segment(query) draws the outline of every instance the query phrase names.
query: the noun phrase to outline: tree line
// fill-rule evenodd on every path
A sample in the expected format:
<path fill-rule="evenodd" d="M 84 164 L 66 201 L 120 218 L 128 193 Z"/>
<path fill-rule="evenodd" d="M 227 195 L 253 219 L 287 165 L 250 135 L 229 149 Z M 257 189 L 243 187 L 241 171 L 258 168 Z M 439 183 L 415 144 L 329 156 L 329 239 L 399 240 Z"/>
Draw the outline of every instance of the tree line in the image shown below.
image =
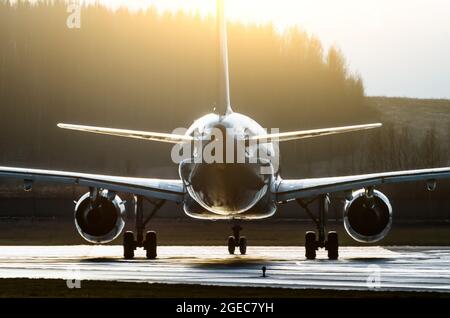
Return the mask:
<path fill-rule="evenodd" d="M 216 100 L 217 36 L 214 17 L 205 17 L 179 12 L 162 14 L 151 10 L 134 14 L 124 10 L 113 12 L 99 6 L 82 7 L 80 29 L 67 29 L 66 24 L 67 14 L 65 1 L 50 2 L 42 2 L 32 5 L 23 1 L 13 5 L 1 1 L 0 9 L 0 164 L 142 176 L 173 177 L 177 175 L 177 167 L 170 162 L 170 145 L 67 131 L 56 128 L 58 122 L 166 132 L 178 127 L 188 127 L 195 118 L 212 111 Z M 349 71 L 344 56 L 337 47 L 324 48 L 319 39 L 297 27 L 280 34 L 270 25 L 249 25 L 229 23 L 229 51 L 232 105 L 234 110 L 250 116 L 267 128 L 278 128 L 282 131 L 317 128 L 373 122 L 379 119 L 377 111 L 365 103 L 364 85 L 360 76 Z M 447 158 L 440 148 L 440 139 L 433 130 L 427 131 L 422 142 L 410 138 L 408 128 L 398 131 L 387 125 L 378 130 L 289 142 L 281 144 L 283 172 L 286 177 L 315 176 L 437 165 Z"/>

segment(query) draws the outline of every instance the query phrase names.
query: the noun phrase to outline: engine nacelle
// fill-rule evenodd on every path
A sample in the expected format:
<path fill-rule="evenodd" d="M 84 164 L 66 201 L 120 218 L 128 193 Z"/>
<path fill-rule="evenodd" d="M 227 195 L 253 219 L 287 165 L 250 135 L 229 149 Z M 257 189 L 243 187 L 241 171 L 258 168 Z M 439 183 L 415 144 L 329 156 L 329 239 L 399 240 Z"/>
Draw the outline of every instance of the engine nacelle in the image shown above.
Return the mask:
<path fill-rule="evenodd" d="M 392 223 L 392 207 L 389 200 L 384 194 L 377 190 L 373 190 L 373 194 L 368 196 L 365 189 L 361 189 L 353 193 L 350 200 L 347 199 L 344 208 L 344 225 L 347 232 L 353 239 L 360 242 L 371 243 L 376 242 L 384 238 L 390 230 Z"/>
<path fill-rule="evenodd" d="M 124 203 L 119 196 L 107 190 L 101 190 L 95 198 L 93 198 L 90 192 L 83 195 L 77 202 L 75 208 L 75 225 L 80 235 L 86 240 L 92 243 L 107 243 L 113 240 L 120 235 L 124 227 L 125 223 L 124 217 L 125 209 Z"/>

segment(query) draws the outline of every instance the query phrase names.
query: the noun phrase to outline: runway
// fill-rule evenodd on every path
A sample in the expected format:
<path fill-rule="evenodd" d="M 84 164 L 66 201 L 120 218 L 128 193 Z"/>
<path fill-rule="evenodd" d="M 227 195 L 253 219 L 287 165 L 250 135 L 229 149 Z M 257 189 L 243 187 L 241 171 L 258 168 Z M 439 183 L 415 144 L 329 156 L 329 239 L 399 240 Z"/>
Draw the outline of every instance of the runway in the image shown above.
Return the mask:
<path fill-rule="evenodd" d="M 154 260 L 146 260 L 142 249 L 136 251 L 136 260 L 122 260 L 122 246 L 81 246 L 0 246 L 0 278 L 48 278 L 90 280 L 109 280 L 135 282 L 199 284 L 226 286 L 243 286 L 353 290 L 386 290 L 450 292 L 450 247 L 341 247 L 339 260 L 331 261 L 326 258 L 326 251 L 319 251 L 317 260 L 305 260 L 303 247 L 249 247 L 246 255 L 228 255 L 226 246 L 162 246 L 158 248 L 158 258 Z M 262 265 L 267 267 L 266 277 L 262 277 Z"/>

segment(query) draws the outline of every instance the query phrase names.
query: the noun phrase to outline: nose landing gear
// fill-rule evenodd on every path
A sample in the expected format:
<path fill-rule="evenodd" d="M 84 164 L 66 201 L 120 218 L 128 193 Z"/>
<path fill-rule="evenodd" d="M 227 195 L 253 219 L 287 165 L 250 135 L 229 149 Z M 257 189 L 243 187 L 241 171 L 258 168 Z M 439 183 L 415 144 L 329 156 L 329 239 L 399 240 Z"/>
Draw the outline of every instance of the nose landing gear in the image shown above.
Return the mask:
<path fill-rule="evenodd" d="M 235 253 L 235 247 L 239 247 L 240 254 L 245 255 L 246 253 L 247 245 L 247 241 L 246 237 L 242 236 L 240 236 L 240 232 L 242 228 L 239 224 L 235 224 L 232 228 L 233 232 L 233 236 L 229 236 L 228 241 L 228 250 L 231 255 Z"/>

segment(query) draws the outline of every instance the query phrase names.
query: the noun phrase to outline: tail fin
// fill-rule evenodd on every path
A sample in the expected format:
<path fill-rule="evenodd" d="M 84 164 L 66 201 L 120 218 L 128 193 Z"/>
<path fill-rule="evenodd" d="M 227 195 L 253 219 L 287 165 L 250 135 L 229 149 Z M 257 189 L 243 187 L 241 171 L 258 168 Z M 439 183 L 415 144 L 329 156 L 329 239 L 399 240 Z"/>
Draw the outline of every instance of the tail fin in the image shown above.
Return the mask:
<path fill-rule="evenodd" d="M 220 114 L 229 114 L 233 112 L 231 107 L 230 96 L 229 76 L 228 61 L 227 29 L 225 13 L 224 0 L 217 0 L 216 3 L 217 14 L 216 19 L 217 19 L 218 45 L 219 55 L 218 53 L 217 70 L 217 103 L 216 108 Z"/>

